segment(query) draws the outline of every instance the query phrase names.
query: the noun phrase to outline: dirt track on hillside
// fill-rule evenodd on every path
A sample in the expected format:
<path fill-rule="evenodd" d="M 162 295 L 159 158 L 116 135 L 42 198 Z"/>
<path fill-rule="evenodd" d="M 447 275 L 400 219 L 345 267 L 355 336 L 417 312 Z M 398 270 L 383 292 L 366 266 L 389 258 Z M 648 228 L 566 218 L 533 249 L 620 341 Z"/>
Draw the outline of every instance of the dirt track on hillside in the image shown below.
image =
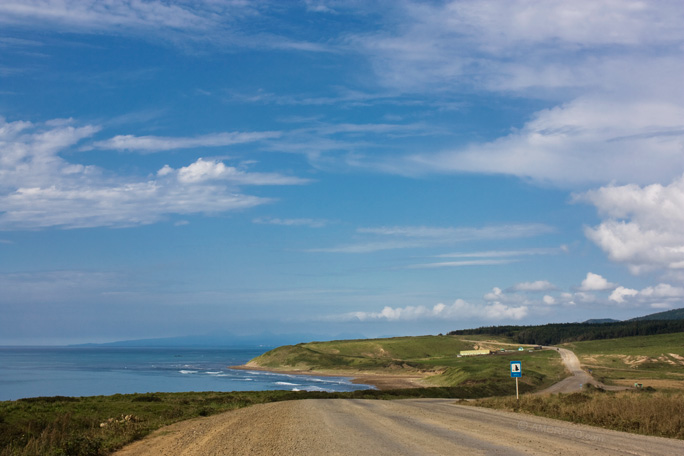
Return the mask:
<path fill-rule="evenodd" d="M 211 417 L 183 422 L 162 429 L 149 438 L 131 445 L 116 454 L 122 456 L 176 455 L 181 456 L 242 455 L 315 456 L 329 455 L 350 456 L 371 455 L 375 456 L 392 455 L 539 455 L 664 455 L 684 454 L 684 441 L 628 434 L 543 418 L 455 404 L 454 400 L 424 399 L 388 401 L 368 400 L 339 400 L 303 400 L 258 405 Z"/>

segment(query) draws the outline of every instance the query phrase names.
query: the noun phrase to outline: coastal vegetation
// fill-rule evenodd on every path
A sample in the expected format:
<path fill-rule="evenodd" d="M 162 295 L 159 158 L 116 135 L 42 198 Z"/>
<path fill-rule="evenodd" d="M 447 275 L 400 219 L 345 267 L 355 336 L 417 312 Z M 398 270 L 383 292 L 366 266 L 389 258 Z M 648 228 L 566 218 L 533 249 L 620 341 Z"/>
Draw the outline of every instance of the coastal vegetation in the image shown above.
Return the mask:
<path fill-rule="evenodd" d="M 359 340 L 350 340 L 306 343 L 279 347 L 251 360 L 250 366 L 289 371 L 333 373 L 350 376 L 357 374 L 381 374 L 422 378 L 420 385 L 427 386 L 489 385 L 492 392 L 501 389 L 503 394 L 510 394 L 510 360 L 522 360 L 525 366 L 525 375 L 521 382 L 522 387 L 527 391 L 542 389 L 562 379 L 567 375 L 558 354 L 554 351 L 531 350 L 530 346 L 519 352 L 519 347 L 494 338 L 471 338 L 448 336 L 422 336 Z M 493 354 L 488 356 L 460 357 L 459 352 L 476 348 L 490 350 Z"/>
<path fill-rule="evenodd" d="M 83 397 L 40 397 L 0 402 L 0 456 L 106 456 L 125 445 L 137 440 L 162 427 L 183 420 L 207 416 L 256 404 L 288 400 L 311 399 L 386 399 L 431 398 L 475 398 L 505 393 L 488 385 L 467 385 L 458 387 L 440 387 L 399 390 L 363 390 L 336 393 L 296 391 L 202 392 L 141 394 Z"/>
<path fill-rule="evenodd" d="M 671 391 L 667 392 L 654 391 L 650 388 L 639 390 L 616 392 L 608 392 L 589 387 L 583 392 L 542 396 L 534 395 L 522 395 L 518 401 L 515 397 L 497 398 L 490 398 L 464 403 L 470 405 L 501 409 L 558 419 L 620 431 L 680 439 L 684 439 L 684 393 Z"/>

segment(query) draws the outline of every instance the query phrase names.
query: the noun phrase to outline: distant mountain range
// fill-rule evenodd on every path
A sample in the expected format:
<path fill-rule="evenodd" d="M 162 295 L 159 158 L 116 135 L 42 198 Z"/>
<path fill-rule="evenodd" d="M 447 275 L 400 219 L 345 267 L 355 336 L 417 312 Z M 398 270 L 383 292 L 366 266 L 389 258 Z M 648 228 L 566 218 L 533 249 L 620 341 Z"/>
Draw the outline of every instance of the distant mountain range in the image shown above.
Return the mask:
<path fill-rule="evenodd" d="M 347 339 L 361 339 L 366 336 L 358 334 L 338 334 L 334 336 L 308 333 L 276 334 L 265 332 L 260 334 L 244 336 L 240 336 L 229 334 L 214 333 L 201 335 L 192 335 L 175 337 L 142 339 L 118 341 L 106 343 L 93 343 L 70 345 L 74 347 L 224 347 L 255 346 L 274 347 L 314 341 L 323 341 Z"/>
<path fill-rule="evenodd" d="M 305 342 L 356 339 L 365 339 L 363 334 L 343 334 L 329 335 L 308 333 L 276 334 L 265 332 L 257 335 L 239 336 L 228 334 L 216 333 L 175 337 L 128 340 L 105 343 L 71 345 L 75 347 L 226 347 L 253 346 L 276 347 L 284 345 L 292 345 Z M 684 308 L 681 308 L 647 315 L 631 319 L 626 321 L 656 321 L 679 320 L 684 319 Z M 581 323 L 591 325 L 620 323 L 619 320 L 607 318 L 603 319 L 591 319 Z"/>
<path fill-rule="evenodd" d="M 662 321 L 669 320 L 677 320 L 684 319 L 684 308 L 680 308 L 651 314 L 645 316 L 633 318 L 625 321 L 649 321 L 658 320 Z M 592 319 L 584 321 L 583 323 L 591 324 L 612 323 L 619 322 L 620 320 L 607 318 L 603 319 Z"/>

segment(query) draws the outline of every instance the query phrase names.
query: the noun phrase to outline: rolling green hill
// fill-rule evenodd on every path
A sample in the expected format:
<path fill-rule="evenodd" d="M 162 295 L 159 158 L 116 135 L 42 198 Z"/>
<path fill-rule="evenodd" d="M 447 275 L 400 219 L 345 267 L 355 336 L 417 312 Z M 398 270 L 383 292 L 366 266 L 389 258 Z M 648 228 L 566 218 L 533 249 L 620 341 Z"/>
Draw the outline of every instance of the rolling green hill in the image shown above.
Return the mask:
<path fill-rule="evenodd" d="M 592 370 L 592 374 L 599 380 L 605 383 L 628 386 L 638 383 L 662 389 L 684 389 L 684 332 L 678 333 L 631 337 L 617 339 L 574 342 L 564 345 L 575 352 L 584 368 Z"/>
<path fill-rule="evenodd" d="M 563 378 L 566 374 L 559 357 L 555 351 L 520 351 L 501 340 L 473 340 L 466 338 L 447 336 L 421 336 L 413 337 L 304 343 L 276 348 L 252 360 L 247 365 L 275 370 L 334 373 L 338 375 L 378 374 L 401 376 L 423 377 L 422 384 L 426 386 L 440 386 L 479 385 L 490 394 L 503 394 L 496 388 L 504 383 L 506 389 L 510 389 L 510 360 L 522 360 L 526 365 L 522 388 L 525 392 L 547 386 Z M 460 357 L 459 352 L 475 348 L 496 350 L 498 354 L 486 356 Z M 501 352 L 505 348 L 509 351 Z"/>
<path fill-rule="evenodd" d="M 640 320 L 638 321 L 659 320 L 680 320 L 684 319 L 684 308 L 681 308 L 647 315 L 642 317 L 637 317 L 629 321 Z"/>

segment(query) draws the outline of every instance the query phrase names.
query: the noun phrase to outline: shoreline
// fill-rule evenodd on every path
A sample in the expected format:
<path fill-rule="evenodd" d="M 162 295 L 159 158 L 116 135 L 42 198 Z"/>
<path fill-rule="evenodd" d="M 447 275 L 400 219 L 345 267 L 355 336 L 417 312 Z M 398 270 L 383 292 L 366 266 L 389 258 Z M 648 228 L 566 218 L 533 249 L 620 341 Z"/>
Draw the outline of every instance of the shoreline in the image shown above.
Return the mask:
<path fill-rule="evenodd" d="M 319 377 L 341 377 L 352 378 L 351 383 L 369 385 L 374 387 L 379 390 L 419 388 L 426 387 L 421 382 L 426 376 L 412 375 L 396 375 L 381 373 L 353 371 L 346 372 L 342 371 L 289 370 L 285 369 L 267 368 L 261 366 L 245 364 L 247 365 L 227 366 L 231 369 L 260 371 L 290 375 L 312 376 Z"/>

